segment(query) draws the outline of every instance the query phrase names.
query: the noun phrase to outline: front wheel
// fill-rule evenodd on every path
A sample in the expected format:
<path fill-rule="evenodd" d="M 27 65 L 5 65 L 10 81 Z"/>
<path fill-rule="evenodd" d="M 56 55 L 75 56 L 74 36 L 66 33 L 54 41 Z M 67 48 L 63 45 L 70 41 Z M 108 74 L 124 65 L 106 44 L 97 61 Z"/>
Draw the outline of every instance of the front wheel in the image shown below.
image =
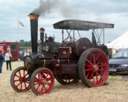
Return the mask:
<path fill-rule="evenodd" d="M 91 48 L 83 52 L 79 60 L 78 65 L 80 79 L 81 79 L 83 83 L 89 87 L 94 87 L 104 85 L 108 78 L 108 68 L 109 70 L 108 58 L 105 53 L 101 50 L 97 48 Z"/>
<path fill-rule="evenodd" d="M 41 95 L 51 92 L 52 88 L 53 90 L 54 82 L 54 76 L 51 70 L 47 68 L 40 68 L 38 69 L 34 72 L 33 73 L 31 77 L 30 85 L 31 87 L 32 92 L 37 95 Z"/>
<path fill-rule="evenodd" d="M 25 92 L 29 90 L 30 89 L 29 82 L 29 76 L 28 72 L 25 67 L 21 66 L 22 67 L 19 67 L 12 72 L 10 80 L 10 83 L 13 89 L 18 92 Z"/>

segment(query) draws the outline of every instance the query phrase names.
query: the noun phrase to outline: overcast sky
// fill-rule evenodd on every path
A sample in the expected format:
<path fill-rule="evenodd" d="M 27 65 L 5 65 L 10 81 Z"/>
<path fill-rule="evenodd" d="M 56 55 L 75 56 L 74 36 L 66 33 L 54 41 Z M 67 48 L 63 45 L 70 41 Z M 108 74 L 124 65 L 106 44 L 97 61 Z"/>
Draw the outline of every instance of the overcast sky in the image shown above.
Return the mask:
<path fill-rule="evenodd" d="M 115 24 L 115 28 L 106 32 L 106 42 L 111 41 L 125 32 L 127 32 L 128 30 L 128 0 L 58 0 L 54 0 L 56 4 L 57 8 L 55 7 L 51 10 L 44 14 L 39 18 L 39 27 L 44 27 L 49 35 L 54 35 L 56 38 L 56 40 L 60 40 L 60 36 L 58 36 L 59 31 L 56 31 L 54 28 L 53 30 L 52 24 L 60 20 L 65 19 L 73 18 L 74 19 L 88 20 L 95 21 L 106 22 Z M 17 41 L 22 39 L 26 40 L 30 40 L 30 24 L 28 16 L 29 12 L 30 13 L 39 6 L 40 0 L 0 0 L 0 19 L 1 17 L 0 24 L 0 41 L 6 40 Z M 22 22 L 24 25 L 24 27 L 19 26 L 17 23 L 18 21 Z M 61 1 L 61 4 L 57 2 L 60 1 Z"/>

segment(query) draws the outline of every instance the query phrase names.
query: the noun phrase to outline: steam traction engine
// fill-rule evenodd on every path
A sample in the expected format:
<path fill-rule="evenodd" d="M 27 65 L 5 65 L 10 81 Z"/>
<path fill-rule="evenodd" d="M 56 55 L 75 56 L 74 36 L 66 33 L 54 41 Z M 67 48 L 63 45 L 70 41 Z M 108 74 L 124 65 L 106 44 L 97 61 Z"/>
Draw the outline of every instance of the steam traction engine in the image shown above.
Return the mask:
<path fill-rule="evenodd" d="M 41 46 L 42 52 L 41 54 L 37 53 L 37 36 L 38 20 L 38 16 L 34 14 L 30 14 L 31 26 L 31 35 L 32 51 L 32 55 L 27 57 L 26 57 L 24 66 L 19 67 L 12 72 L 11 78 L 10 82 L 13 89 L 18 92 L 22 92 L 26 91 L 30 89 L 37 95 L 41 95 L 47 93 L 49 93 L 52 89 L 54 85 L 55 81 L 55 79 L 60 83 L 64 85 L 70 84 L 73 83 L 77 83 L 80 79 L 86 86 L 91 87 L 95 87 L 104 85 L 108 78 L 108 69 L 109 67 L 108 62 L 108 58 L 104 51 L 106 50 L 106 49 L 105 45 L 99 45 L 97 42 L 94 34 L 96 29 L 112 28 L 115 26 L 112 24 L 102 23 L 85 21 L 73 20 L 66 20 L 55 23 L 54 26 L 55 29 L 61 29 L 62 31 L 62 43 L 58 45 L 54 40 L 52 37 L 45 39 L 44 34 L 44 29 L 41 29 Z M 76 33 L 77 32 L 79 36 L 79 30 L 92 30 L 92 41 L 91 41 L 87 38 L 81 38 L 77 40 L 75 39 Z"/>

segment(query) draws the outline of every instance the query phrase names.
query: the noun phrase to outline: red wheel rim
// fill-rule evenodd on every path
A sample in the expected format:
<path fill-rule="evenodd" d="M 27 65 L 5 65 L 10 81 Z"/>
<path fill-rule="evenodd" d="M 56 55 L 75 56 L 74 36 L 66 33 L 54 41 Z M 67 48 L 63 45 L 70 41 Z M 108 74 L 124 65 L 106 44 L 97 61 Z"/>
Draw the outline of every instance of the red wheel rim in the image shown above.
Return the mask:
<path fill-rule="evenodd" d="M 101 51 L 95 51 L 91 53 L 87 56 L 87 58 L 85 62 L 85 74 L 88 80 L 92 85 L 93 86 L 100 86 L 104 84 L 108 78 L 108 68 L 109 64 L 108 63 L 108 59 L 105 54 Z"/>
<path fill-rule="evenodd" d="M 13 80 L 13 87 L 19 92 L 26 91 L 30 88 L 29 85 L 29 76 L 27 70 L 26 70 L 22 68 L 23 69 L 18 70 L 14 75 Z"/>
<path fill-rule="evenodd" d="M 34 77 L 34 89 L 36 92 L 36 93 L 40 95 L 41 94 L 49 93 L 52 89 L 54 85 L 54 77 L 51 71 L 47 69 L 43 69 L 39 71 Z"/>

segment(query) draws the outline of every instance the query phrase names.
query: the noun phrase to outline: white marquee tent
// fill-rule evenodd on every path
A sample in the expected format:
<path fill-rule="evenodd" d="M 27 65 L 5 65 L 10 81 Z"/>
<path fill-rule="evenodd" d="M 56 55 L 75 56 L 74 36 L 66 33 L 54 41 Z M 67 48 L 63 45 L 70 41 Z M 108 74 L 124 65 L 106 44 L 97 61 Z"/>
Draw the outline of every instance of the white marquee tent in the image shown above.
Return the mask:
<path fill-rule="evenodd" d="M 116 39 L 111 42 L 108 44 L 107 43 L 108 48 L 118 49 L 127 48 L 128 48 L 128 32 L 127 32 L 123 34 Z"/>

